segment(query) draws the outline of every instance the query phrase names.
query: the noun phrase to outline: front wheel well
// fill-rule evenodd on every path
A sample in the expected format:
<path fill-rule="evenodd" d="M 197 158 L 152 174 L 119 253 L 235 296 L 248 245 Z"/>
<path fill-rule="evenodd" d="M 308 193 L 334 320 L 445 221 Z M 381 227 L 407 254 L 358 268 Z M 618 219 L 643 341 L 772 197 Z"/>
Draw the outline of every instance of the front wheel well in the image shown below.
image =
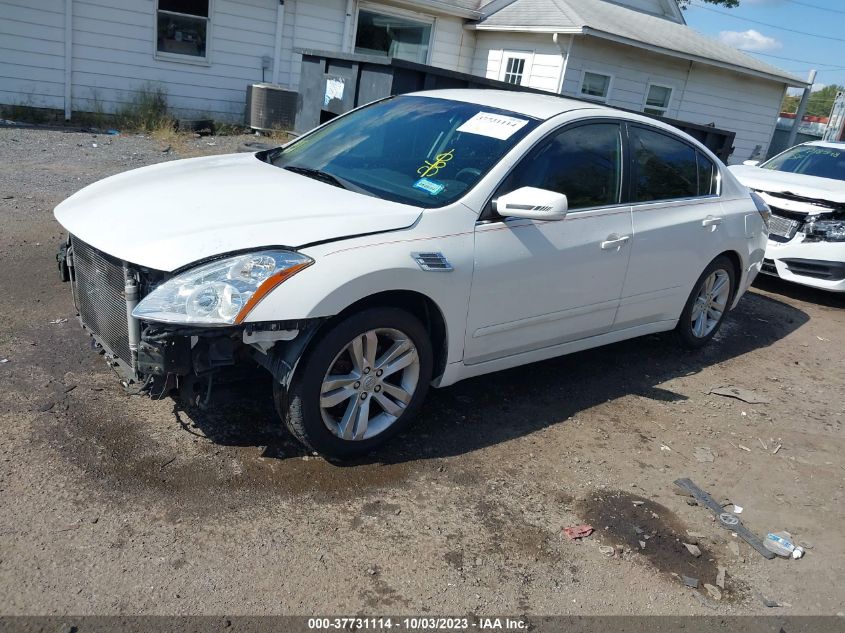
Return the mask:
<path fill-rule="evenodd" d="M 378 307 L 390 307 L 402 309 L 414 315 L 426 327 L 434 356 L 433 378 L 440 376 L 445 369 L 448 353 L 447 331 L 444 317 L 442 312 L 435 302 L 425 295 L 416 291 L 404 290 L 392 290 L 374 294 L 359 300 L 347 307 L 333 318 L 328 320 L 328 323 L 335 323 L 350 315 L 369 308 Z"/>

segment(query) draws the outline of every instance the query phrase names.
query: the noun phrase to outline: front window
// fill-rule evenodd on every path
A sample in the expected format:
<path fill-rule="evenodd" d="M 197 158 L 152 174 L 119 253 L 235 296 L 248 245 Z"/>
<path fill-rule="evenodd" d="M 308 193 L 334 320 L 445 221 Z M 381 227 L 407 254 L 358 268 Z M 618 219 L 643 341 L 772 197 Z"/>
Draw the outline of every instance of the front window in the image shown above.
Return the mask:
<path fill-rule="evenodd" d="M 210 0 L 158 0 L 157 17 L 157 53 L 167 55 L 173 55 L 197 58 L 206 58 L 207 54 L 206 49 L 209 18 L 209 6 Z"/>
<path fill-rule="evenodd" d="M 801 145 L 788 150 L 765 163 L 760 167 L 767 169 L 829 179 L 845 181 L 845 149 L 839 149 L 830 147 L 809 145 Z"/>
<path fill-rule="evenodd" d="M 582 83 L 581 92 L 585 96 L 596 99 L 605 100 L 607 99 L 609 92 L 611 77 L 606 75 L 590 72 L 585 72 Z"/>
<path fill-rule="evenodd" d="M 355 53 L 393 57 L 419 63 L 427 63 L 432 29 L 432 24 L 407 18 L 361 9 L 358 16 Z"/>
<path fill-rule="evenodd" d="M 571 128 L 554 135 L 536 148 L 516 167 L 500 188 L 499 196 L 523 187 L 534 187 L 566 194 L 570 210 L 612 205 L 620 202 L 622 141 L 620 126 L 615 123 L 595 123 Z"/>
<path fill-rule="evenodd" d="M 279 167 L 361 193 L 401 203 L 430 208 L 450 204 L 466 193 L 522 138 L 538 124 L 536 120 L 520 114 L 468 103 L 425 97 L 401 96 L 373 104 L 338 119 L 271 155 L 270 162 Z"/>

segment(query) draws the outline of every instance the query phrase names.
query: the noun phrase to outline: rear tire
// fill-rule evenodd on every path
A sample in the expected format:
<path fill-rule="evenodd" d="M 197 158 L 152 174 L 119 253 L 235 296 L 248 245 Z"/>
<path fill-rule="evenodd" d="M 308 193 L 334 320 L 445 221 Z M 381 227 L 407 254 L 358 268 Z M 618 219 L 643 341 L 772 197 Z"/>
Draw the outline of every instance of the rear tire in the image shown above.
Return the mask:
<path fill-rule="evenodd" d="M 727 257 L 722 255 L 712 261 L 697 280 L 688 299 L 675 330 L 681 345 L 688 349 L 699 349 L 708 343 L 720 329 L 735 295 L 736 289 L 736 272 L 732 261 Z"/>
<path fill-rule="evenodd" d="M 368 453 L 405 429 L 419 410 L 427 392 L 433 370 L 433 356 L 428 331 L 416 317 L 397 308 L 371 308 L 350 316 L 332 326 L 310 346 L 300 361 L 287 391 L 279 384 L 273 385 L 277 411 L 291 433 L 309 449 L 330 458 L 349 459 Z"/>

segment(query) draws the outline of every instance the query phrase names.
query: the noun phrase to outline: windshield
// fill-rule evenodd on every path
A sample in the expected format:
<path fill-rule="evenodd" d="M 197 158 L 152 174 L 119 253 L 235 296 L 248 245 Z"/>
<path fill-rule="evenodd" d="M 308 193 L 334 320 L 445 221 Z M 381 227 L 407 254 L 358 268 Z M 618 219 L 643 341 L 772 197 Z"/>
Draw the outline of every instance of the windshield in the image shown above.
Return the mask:
<path fill-rule="evenodd" d="M 765 169 L 845 181 L 845 151 L 825 146 L 801 145 L 791 149 L 765 163 L 761 167 Z"/>
<path fill-rule="evenodd" d="M 373 104 L 341 118 L 293 143 L 270 157 L 270 162 L 279 167 L 351 190 L 400 203 L 429 208 L 443 206 L 455 201 L 476 184 L 486 172 L 539 122 L 529 117 L 480 105 L 427 97 L 402 96 Z"/>

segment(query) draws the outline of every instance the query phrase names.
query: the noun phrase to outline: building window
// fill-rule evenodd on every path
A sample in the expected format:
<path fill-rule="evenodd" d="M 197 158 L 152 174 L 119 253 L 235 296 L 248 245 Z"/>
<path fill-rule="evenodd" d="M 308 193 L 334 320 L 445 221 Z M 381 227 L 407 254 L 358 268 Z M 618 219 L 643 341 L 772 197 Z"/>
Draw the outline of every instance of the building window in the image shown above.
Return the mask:
<path fill-rule="evenodd" d="M 500 80 L 511 84 L 520 85 L 524 84 L 528 74 L 528 54 L 504 52 L 502 68 L 500 75 Z"/>
<path fill-rule="evenodd" d="M 644 109 L 644 113 L 660 116 L 665 116 L 670 104 L 672 92 L 672 88 L 653 84 L 649 84 Z"/>
<path fill-rule="evenodd" d="M 584 72 L 581 90 L 582 94 L 588 97 L 602 100 L 606 100 L 608 96 L 611 80 L 611 76 L 590 72 Z"/>
<path fill-rule="evenodd" d="M 207 38 L 210 13 L 209 8 L 210 0 L 158 0 L 157 13 L 157 53 L 167 55 L 176 55 L 203 59 L 207 57 Z"/>
<path fill-rule="evenodd" d="M 432 31 L 432 23 L 361 9 L 358 15 L 355 49 L 355 53 L 393 57 L 419 63 L 427 63 Z"/>

